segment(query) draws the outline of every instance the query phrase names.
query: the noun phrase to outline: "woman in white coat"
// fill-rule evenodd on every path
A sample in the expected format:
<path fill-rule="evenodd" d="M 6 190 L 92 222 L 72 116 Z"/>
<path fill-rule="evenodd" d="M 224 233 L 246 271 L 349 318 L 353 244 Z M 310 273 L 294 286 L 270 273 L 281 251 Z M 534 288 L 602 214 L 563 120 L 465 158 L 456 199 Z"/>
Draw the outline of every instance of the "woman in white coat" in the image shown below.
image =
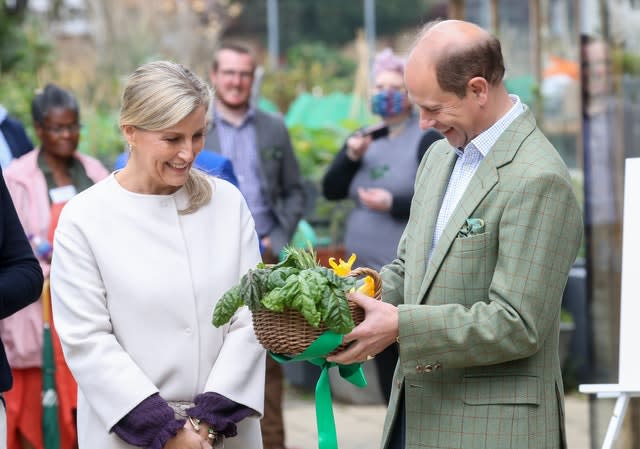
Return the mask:
<path fill-rule="evenodd" d="M 206 176 L 191 166 L 203 146 L 210 92 L 206 84 L 183 66 L 162 60 L 141 66 L 131 75 L 123 93 L 120 126 L 131 153 L 126 167 L 73 198 L 64 208 L 56 231 L 51 276 L 54 318 L 68 364 L 79 385 L 78 428 L 80 449 L 108 449 L 140 447 L 155 449 L 188 449 L 218 447 L 225 436 L 225 448 L 261 449 L 259 421 L 263 409 L 264 351 L 256 341 L 248 310 L 242 308 L 227 326 L 217 329 L 211 323 L 212 310 L 218 298 L 261 260 L 253 219 L 240 192 L 228 182 Z"/>

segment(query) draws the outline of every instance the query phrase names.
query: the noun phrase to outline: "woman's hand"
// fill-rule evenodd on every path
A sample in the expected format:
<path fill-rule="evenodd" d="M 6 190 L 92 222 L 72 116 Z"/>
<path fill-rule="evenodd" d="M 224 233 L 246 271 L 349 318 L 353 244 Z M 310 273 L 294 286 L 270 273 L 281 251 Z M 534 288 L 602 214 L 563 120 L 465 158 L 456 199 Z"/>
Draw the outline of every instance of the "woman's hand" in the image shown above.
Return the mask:
<path fill-rule="evenodd" d="M 372 140 L 370 136 L 364 136 L 356 134 L 348 138 L 346 145 L 347 147 L 346 154 L 349 159 L 355 162 L 360 160 L 368 148 L 368 147 Z"/>
<path fill-rule="evenodd" d="M 200 432 L 196 431 L 188 420 L 187 421 L 184 427 L 177 432 L 176 436 L 168 440 L 163 449 L 213 449 L 206 435 L 208 426 L 204 428 L 205 437 L 202 436 L 202 427 L 200 427 Z"/>
<path fill-rule="evenodd" d="M 212 447 L 215 439 L 209 436 L 211 435 L 216 436 L 219 434 L 213 433 L 211 433 L 213 428 L 209 423 L 203 420 L 197 420 L 197 425 L 198 429 L 195 429 L 204 440 L 206 440 Z M 223 437 L 220 434 L 218 438 Z"/>
<path fill-rule="evenodd" d="M 380 188 L 359 188 L 358 191 L 359 201 L 365 206 L 373 210 L 384 212 L 388 212 L 391 208 L 393 201 L 392 195 L 388 190 Z"/>

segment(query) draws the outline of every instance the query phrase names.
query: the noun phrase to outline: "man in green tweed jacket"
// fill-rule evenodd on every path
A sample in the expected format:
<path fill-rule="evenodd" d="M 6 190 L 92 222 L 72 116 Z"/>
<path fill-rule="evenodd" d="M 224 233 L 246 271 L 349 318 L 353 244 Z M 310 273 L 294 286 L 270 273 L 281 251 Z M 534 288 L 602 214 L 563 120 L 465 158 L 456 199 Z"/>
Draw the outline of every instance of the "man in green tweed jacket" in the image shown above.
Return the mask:
<path fill-rule="evenodd" d="M 553 147 L 538 128 L 531 112 L 517 97 L 508 94 L 503 84 L 504 69 L 499 40 L 474 24 L 460 21 L 446 21 L 427 24 L 411 49 L 404 76 L 411 100 L 420 108 L 422 128 L 434 127 L 447 138 L 431 146 L 418 171 L 409 222 L 398 248 L 397 259 L 382 269 L 383 303 L 356 293 L 350 297 L 366 310 L 366 320 L 344 338 L 354 344 L 329 360 L 341 363 L 363 361 L 398 340 L 400 356 L 382 439 L 382 448 L 549 449 L 566 447 L 562 380 L 558 354 L 559 322 L 562 292 L 582 238 L 582 213 L 573 192 L 567 168 Z"/>

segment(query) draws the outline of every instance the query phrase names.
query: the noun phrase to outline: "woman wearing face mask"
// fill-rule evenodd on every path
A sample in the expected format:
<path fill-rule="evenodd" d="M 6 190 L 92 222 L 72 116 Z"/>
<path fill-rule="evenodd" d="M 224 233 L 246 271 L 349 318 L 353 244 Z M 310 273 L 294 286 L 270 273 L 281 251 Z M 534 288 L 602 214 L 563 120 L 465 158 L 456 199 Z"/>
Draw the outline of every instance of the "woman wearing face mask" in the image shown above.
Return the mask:
<path fill-rule="evenodd" d="M 229 449 L 261 449 L 259 418 L 263 410 L 265 353 L 255 338 L 249 311 L 242 307 L 227 325 L 218 329 L 211 324 L 211 314 L 217 300 L 261 260 L 253 218 L 240 191 L 227 181 L 211 177 L 192 167 L 203 146 L 210 95 L 209 86 L 183 66 L 165 60 L 142 65 L 128 79 L 122 97 L 120 128 L 131 152 L 126 166 L 66 204 L 56 230 L 51 275 L 53 310 L 66 359 L 78 385 L 78 425 L 79 449 L 201 449 L 225 447 Z"/>
<path fill-rule="evenodd" d="M 358 131 L 349 137 L 329 168 L 322 182 L 324 196 L 329 200 L 354 199 L 355 205 L 347 218 L 344 242 L 347 258 L 352 252 L 357 254 L 356 265 L 369 267 L 378 270 L 395 258 L 397 246 L 408 219 L 416 172 L 422 156 L 431 144 L 443 136 L 432 129 L 425 133 L 420 129 L 418 116 L 409 102 L 403 81 L 404 62 L 388 48 L 376 56 L 373 67 L 375 84 L 371 102 L 372 112 L 381 117 L 389 132 L 381 137 Z M 397 358 L 397 349 L 393 345 L 375 358 L 381 390 L 387 402 L 391 389 L 391 382 Z"/>

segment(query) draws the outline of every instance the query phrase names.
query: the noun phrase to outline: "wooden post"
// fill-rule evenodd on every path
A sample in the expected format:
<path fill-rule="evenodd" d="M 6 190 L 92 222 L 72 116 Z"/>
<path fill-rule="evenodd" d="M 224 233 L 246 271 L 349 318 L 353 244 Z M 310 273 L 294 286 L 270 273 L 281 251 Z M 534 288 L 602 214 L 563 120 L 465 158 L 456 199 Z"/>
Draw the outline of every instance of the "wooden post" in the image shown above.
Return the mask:
<path fill-rule="evenodd" d="M 529 14 L 529 39 L 530 43 L 531 67 L 537 85 L 540 86 L 542 82 L 542 51 L 540 29 L 542 23 L 540 11 L 540 4 L 539 0 L 528 0 Z M 540 98 L 537 95 L 534 99 L 532 107 L 534 114 L 539 123 L 542 123 Z"/>
<path fill-rule="evenodd" d="M 370 67 L 369 62 L 374 57 L 370 53 L 370 48 L 366 41 L 364 30 L 360 29 L 357 32 L 355 47 L 357 56 L 357 67 L 352 95 L 352 101 L 350 113 L 350 117 L 358 117 L 364 105 L 368 103 L 370 96 Z"/>
<path fill-rule="evenodd" d="M 490 24 L 491 32 L 497 36 L 499 36 L 500 28 L 499 2 L 500 0 L 491 0 L 490 5 L 490 10 L 491 20 Z"/>
<path fill-rule="evenodd" d="M 465 20 L 465 13 L 464 0 L 450 0 L 448 3 L 448 16 L 450 19 L 454 19 Z"/>

